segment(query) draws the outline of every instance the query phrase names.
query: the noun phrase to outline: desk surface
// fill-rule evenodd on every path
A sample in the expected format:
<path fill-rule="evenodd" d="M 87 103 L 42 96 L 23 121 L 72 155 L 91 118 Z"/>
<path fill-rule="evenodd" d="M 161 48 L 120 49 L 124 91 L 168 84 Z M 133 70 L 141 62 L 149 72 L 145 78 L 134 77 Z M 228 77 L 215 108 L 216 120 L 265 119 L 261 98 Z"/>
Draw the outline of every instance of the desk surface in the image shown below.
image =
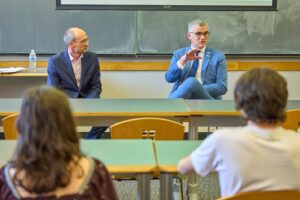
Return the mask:
<path fill-rule="evenodd" d="M 185 103 L 182 99 L 70 99 L 71 106 L 73 110 L 75 116 L 131 116 L 140 117 L 144 116 L 169 117 L 167 116 L 185 117 L 189 115 L 189 109 Z M 6 116 L 14 113 L 19 112 L 21 104 L 21 99 L 0 99 L 0 116 Z"/>
<path fill-rule="evenodd" d="M 289 100 L 287 106 L 287 110 L 298 109 L 300 109 L 300 100 Z"/>
<path fill-rule="evenodd" d="M 114 174 L 122 173 L 126 174 L 131 173 L 137 174 L 138 173 L 152 173 L 156 168 L 155 156 L 153 149 L 153 144 L 152 140 L 81 140 L 80 146 L 83 153 L 87 155 L 98 159 L 102 161 L 107 167 L 110 172 Z M 0 166 L 4 165 L 12 156 L 16 145 L 16 141 L 8 140 L 0 140 Z"/>
<path fill-rule="evenodd" d="M 157 157 L 157 164 L 160 172 L 176 173 L 177 171 L 177 165 L 180 159 L 181 159 L 187 156 L 195 149 L 200 145 L 202 141 L 188 141 L 184 140 L 186 141 L 157 141 L 155 142 L 155 146 Z"/>
<path fill-rule="evenodd" d="M 16 141 L 14 140 L 0 140 L 0 167 L 7 163 L 7 161 L 9 161 L 11 159 L 14 152 L 15 147 L 16 145 Z"/>
<path fill-rule="evenodd" d="M 210 116 L 208 115 L 213 115 L 224 116 L 222 115 L 229 116 L 239 116 L 240 114 L 238 110 L 237 112 L 235 108 L 235 104 L 234 100 L 184 100 L 190 110 L 190 115 L 205 115 Z M 294 109 L 300 109 L 300 100 L 288 100 L 287 110 Z"/>
<path fill-rule="evenodd" d="M 88 113 L 90 116 L 97 115 L 101 114 L 101 116 L 184 116 L 189 116 L 189 109 L 185 103 L 182 99 L 72 99 L 71 103 L 73 110 L 76 115 L 84 114 Z"/>
<path fill-rule="evenodd" d="M 184 100 L 185 102 L 188 106 L 190 110 L 190 115 L 239 115 L 239 113 L 235 108 L 234 100 Z"/>
<path fill-rule="evenodd" d="M 14 77 L 47 77 L 48 73 L 47 75 L 47 68 L 37 68 L 34 70 L 30 70 L 27 68 L 25 68 L 25 70 L 19 72 L 13 73 L 2 73 L 1 76 Z"/>
<path fill-rule="evenodd" d="M 108 170 L 112 173 L 152 173 L 156 168 L 155 156 L 153 149 L 153 144 L 152 140 L 81 140 L 81 149 L 85 154 L 98 159 L 102 161 L 107 166 Z"/>
<path fill-rule="evenodd" d="M 81 140 L 80 145 L 81 149 L 84 154 L 101 160 L 107 167 L 110 172 L 115 174 L 118 173 L 151 173 L 158 169 L 155 167 L 158 166 L 161 172 L 177 173 L 176 167 L 179 160 L 188 155 L 201 144 L 201 141 L 157 141 L 154 143 L 157 156 L 157 161 L 155 158 L 153 147 L 153 140 Z M 16 144 L 16 140 L 0 140 L 0 166 L 4 165 L 12 157 Z"/>
<path fill-rule="evenodd" d="M 97 116 L 106 117 L 174 117 L 202 116 L 233 116 L 237 117 L 241 114 L 235 110 L 235 105 L 234 100 L 194 100 L 172 99 L 70 99 L 71 106 L 73 110 L 74 115 L 78 117 L 93 117 Z M 11 99 L 0 99 L 0 117 L 8 116 L 8 115 L 19 112 L 21 104 L 21 99 Z M 300 109 L 300 100 L 290 100 L 288 103 L 287 109 Z"/>

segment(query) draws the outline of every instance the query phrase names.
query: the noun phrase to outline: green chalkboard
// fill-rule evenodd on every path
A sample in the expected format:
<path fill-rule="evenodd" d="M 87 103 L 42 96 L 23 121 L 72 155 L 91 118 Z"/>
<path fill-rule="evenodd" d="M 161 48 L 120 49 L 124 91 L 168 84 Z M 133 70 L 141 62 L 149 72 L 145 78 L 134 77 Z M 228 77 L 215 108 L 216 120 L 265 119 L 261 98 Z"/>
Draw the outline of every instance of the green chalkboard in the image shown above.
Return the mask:
<path fill-rule="evenodd" d="M 246 55 L 251 54 L 300 55 L 300 0 L 277 0 L 277 11 L 135 11 L 125 10 L 121 11 L 101 10 L 56 10 L 56 0 L 0 0 L 0 54 L 27 54 L 31 49 L 35 49 L 38 54 L 54 54 L 64 49 L 64 44 L 62 38 L 65 30 L 72 26 L 78 26 L 86 30 L 90 38 L 90 49 L 98 54 L 119 55 L 124 54 L 128 55 L 149 54 L 172 54 L 174 50 L 190 45 L 186 35 L 188 22 L 195 18 L 202 18 L 209 23 L 211 33 L 209 46 L 219 49 L 228 54 Z"/>
<path fill-rule="evenodd" d="M 54 54 L 64 49 L 63 35 L 66 29 L 73 26 L 77 26 L 86 30 L 90 38 L 90 49 L 101 54 L 131 54 L 134 52 L 136 32 L 136 13 L 133 11 L 121 11 L 117 12 L 111 11 L 67 11 L 55 10 L 56 4 L 55 0 L 0 0 L 0 53 L 29 53 L 30 49 L 35 49 L 37 53 Z"/>

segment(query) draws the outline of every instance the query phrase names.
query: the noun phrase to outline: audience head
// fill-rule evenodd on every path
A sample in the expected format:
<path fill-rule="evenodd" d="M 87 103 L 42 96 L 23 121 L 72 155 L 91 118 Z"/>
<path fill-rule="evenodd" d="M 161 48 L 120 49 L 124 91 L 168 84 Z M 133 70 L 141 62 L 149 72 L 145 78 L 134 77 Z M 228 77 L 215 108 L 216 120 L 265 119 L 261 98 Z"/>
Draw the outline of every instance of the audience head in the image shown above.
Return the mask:
<path fill-rule="evenodd" d="M 20 114 L 17 120 L 16 126 L 19 133 L 18 142 L 14 158 L 11 164 L 16 170 L 14 180 L 29 192 L 38 193 L 45 193 L 53 190 L 56 188 L 66 186 L 69 182 L 71 169 L 70 164 L 76 164 L 81 157 L 81 153 L 79 147 L 79 141 L 74 120 L 71 111 L 67 97 L 60 91 L 54 88 L 45 86 L 31 89 L 24 94 Z"/>
<path fill-rule="evenodd" d="M 201 19 L 197 19 L 192 21 L 188 24 L 188 28 L 187 37 L 191 42 L 191 44 L 193 48 L 202 49 L 207 44 L 209 35 L 210 34 L 209 32 L 208 23 L 201 20 Z"/>
<path fill-rule="evenodd" d="M 235 88 L 234 95 L 236 104 L 236 108 L 241 111 L 244 118 L 257 124 L 279 124 L 284 122 L 286 116 L 285 114 L 285 110 L 287 102 L 288 93 L 286 80 L 279 74 L 275 71 L 268 68 L 254 68 L 247 72 L 242 75 L 237 82 Z"/>
<path fill-rule="evenodd" d="M 81 54 L 86 52 L 88 48 L 89 43 L 89 39 L 86 32 L 83 30 L 77 27 L 72 27 L 67 30 L 64 35 L 64 40 L 65 44 L 71 52 L 72 53 L 76 53 Z"/>

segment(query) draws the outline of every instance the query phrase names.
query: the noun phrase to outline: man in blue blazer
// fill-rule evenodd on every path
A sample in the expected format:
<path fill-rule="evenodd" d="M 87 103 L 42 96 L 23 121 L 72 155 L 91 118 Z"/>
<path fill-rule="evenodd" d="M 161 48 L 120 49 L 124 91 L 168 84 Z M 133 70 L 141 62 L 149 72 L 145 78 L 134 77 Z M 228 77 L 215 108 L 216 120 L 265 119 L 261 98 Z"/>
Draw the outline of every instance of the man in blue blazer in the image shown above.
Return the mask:
<path fill-rule="evenodd" d="M 184 48 L 175 51 L 168 70 L 165 76 L 166 80 L 171 83 L 175 83 L 169 97 L 170 98 L 199 99 L 221 99 L 221 96 L 227 92 L 227 72 L 225 55 L 220 51 L 210 48 L 206 46 L 209 37 L 208 24 L 198 19 L 189 23 L 188 28 L 187 37 L 191 42 L 191 46 Z"/>
<path fill-rule="evenodd" d="M 74 27 L 67 30 L 64 36 L 64 41 L 68 49 L 60 53 L 49 58 L 48 63 L 48 78 L 47 80 L 48 84 L 62 90 L 71 98 L 100 98 L 100 94 L 102 90 L 101 86 L 99 64 L 97 56 L 95 53 L 87 51 L 89 43 L 88 37 L 85 31 L 76 27 Z M 107 127 L 93 127 L 91 131 L 87 136 L 89 138 L 99 138 L 101 134 L 105 131 Z"/>

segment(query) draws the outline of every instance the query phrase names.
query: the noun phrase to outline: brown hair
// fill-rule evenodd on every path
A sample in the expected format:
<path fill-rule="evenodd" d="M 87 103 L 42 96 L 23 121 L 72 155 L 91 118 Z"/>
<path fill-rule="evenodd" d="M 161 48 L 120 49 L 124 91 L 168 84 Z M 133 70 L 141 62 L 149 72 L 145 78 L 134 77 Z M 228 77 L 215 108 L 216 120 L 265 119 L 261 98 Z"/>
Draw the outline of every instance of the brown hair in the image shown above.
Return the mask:
<path fill-rule="evenodd" d="M 22 103 L 20 115 L 17 121 L 17 128 L 19 135 L 14 160 L 9 163 L 17 170 L 14 176 L 15 183 L 29 192 L 39 194 L 53 191 L 57 188 L 66 186 L 70 182 L 72 167 L 77 166 L 79 160 L 82 156 L 79 146 L 79 139 L 76 132 L 76 128 L 67 97 L 61 92 L 53 88 L 45 86 L 34 88 L 25 93 Z"/>
<path fill-rule="evenodd" d="M 267 123 L 268 124 L 274 124 L 279 123 L 284 121 L 286 117 L 285 112 L 287 101 L 288 94 L 287 87 L 287 83 L 285 79 L 275 71 L 268 68 L 254 68 L 242 75 L 237 82 L 234 93 L 235 100 L 236 104 L 236 109 L 244 111 L 246 120 L 250 120 L 256 123 L 261 124 Z"/>

